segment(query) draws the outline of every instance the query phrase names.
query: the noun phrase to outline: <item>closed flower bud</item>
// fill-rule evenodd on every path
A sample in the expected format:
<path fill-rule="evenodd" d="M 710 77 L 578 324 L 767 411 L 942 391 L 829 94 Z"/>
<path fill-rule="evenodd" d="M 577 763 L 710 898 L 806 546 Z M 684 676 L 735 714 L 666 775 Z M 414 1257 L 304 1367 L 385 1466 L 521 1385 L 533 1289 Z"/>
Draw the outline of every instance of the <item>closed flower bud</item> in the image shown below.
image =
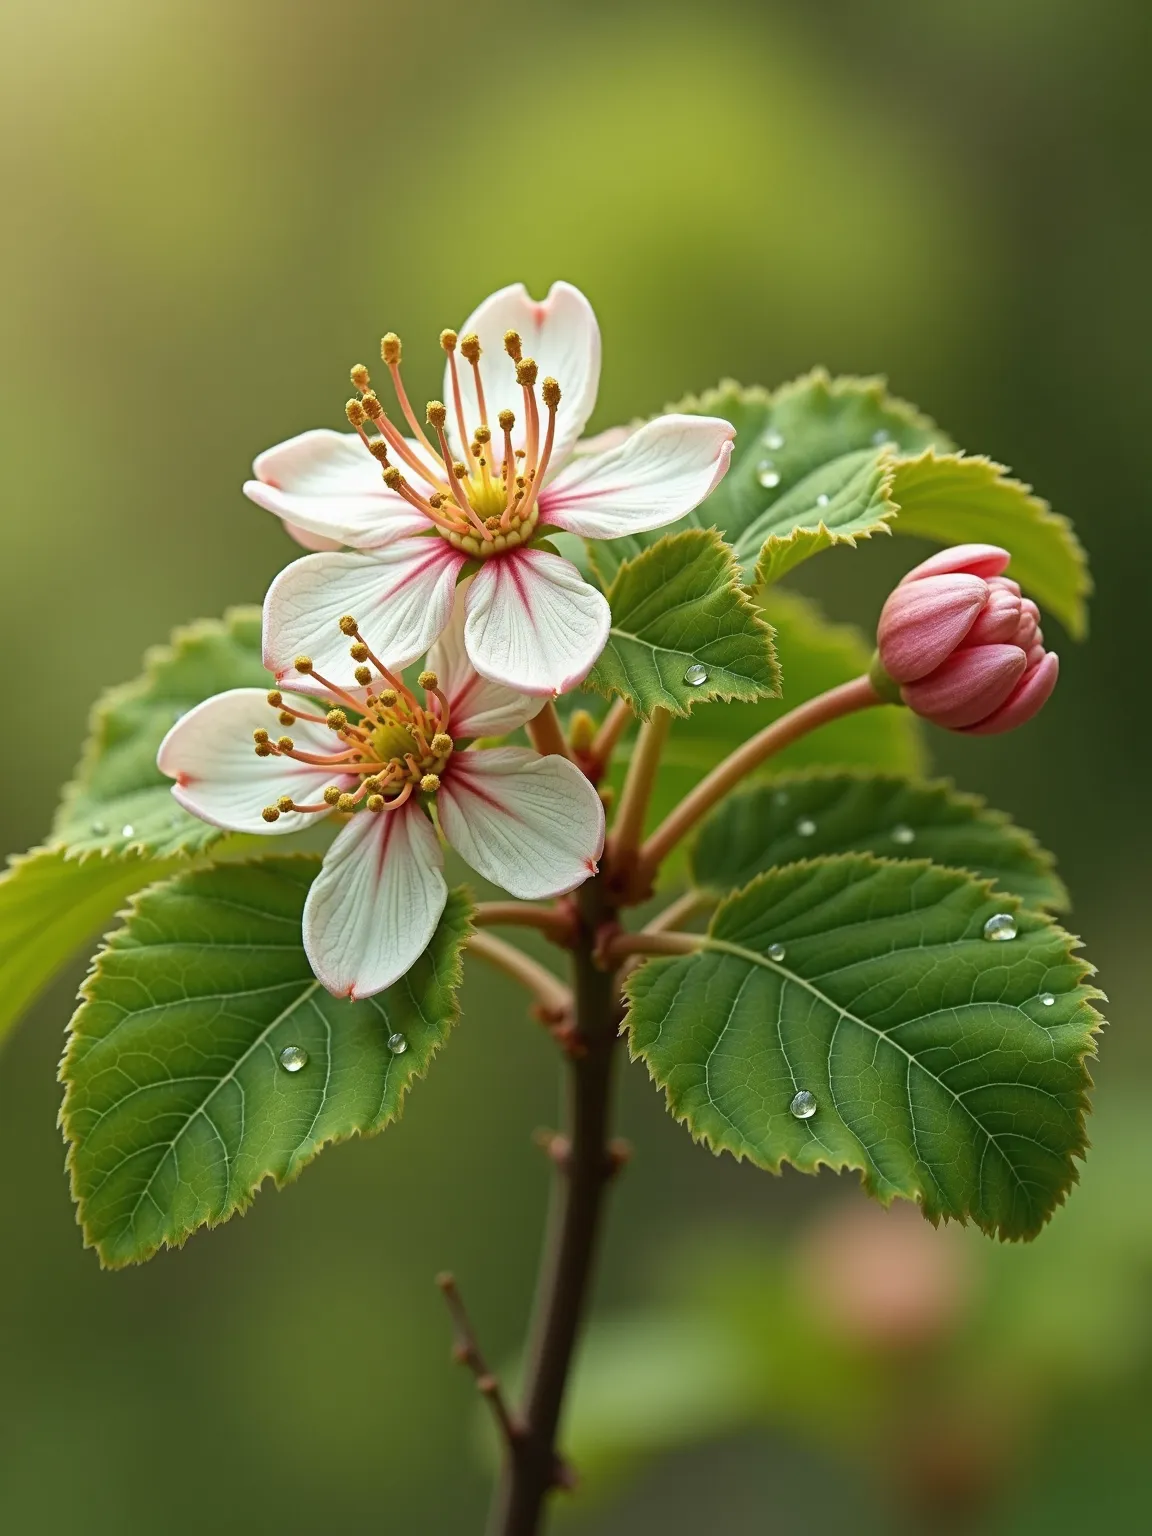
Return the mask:
<path fill-rule="evenodd" d="M 897 691 L 903 702 L 921 716 L 944 728 L 976 734 L 993 734 L 1012 729 L 1036 715 L 1055 687 L 1059 658 L 1044 649 L 1037 605 L 1022 597 L 1018 584 L 1003 576 L 1011 556 L 996 546 L 969 544 L 942 551 L 908 573 L 890 595 L 882 610 L 877 634 L 879 674 L 873 677 L 882 693 Z"/>

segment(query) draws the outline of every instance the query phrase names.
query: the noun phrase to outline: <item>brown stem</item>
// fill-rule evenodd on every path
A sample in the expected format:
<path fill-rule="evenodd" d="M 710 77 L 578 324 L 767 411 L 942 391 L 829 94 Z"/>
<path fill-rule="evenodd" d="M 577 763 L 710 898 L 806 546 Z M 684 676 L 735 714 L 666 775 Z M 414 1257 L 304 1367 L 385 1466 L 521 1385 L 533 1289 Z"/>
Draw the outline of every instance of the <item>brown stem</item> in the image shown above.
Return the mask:
<path fill-rule="evenodd" d="M 606 1190 L 622 1159 L 610 1136 L 610 1104 L 613 1068 L 620 1016 L 614 977 L 596 967 L 592 959 L 603 924 L 611 919 L 599 880 L 586 883 L 577 898 L 580 927 L 574 953 L 575 987 L 575 1032 L 580 1049 L 568 1054 L 569 1120 L 566 1157 L 556 1161 L 553 1202 L 528 1351 L 520 1431 L 509 1452 L 491 1516 L 490 1536 L 536 1536 L 550 1491 L 570 1482 L 556 1447 L 557 1429 L 573 1357 L 587 1307 Z"/>
<path fill-rule="evenodd" d="M 509 1410 L 497 1377 L 490 1370 L 483 1355 L 455 1279 L 451 1273 L 441 1273 L 436 1282 L 444 1296 L 454 1327 L 453 1355 L 457 1362 L 467 1367 L 474 1377 L 477 1389 L 488 1403 L 506 1449 L 510 1452 L 517 1442 L 522 1430 Z"/>
<path fill-rule="evenodd" d="M 540 1014 L 546 1023 L 559 1024 L 570 1015 L 572 1007 L 572 995 L 569 989 L 551 972 L 517 948 L 488 933 L 476 932 L 468 938 L 468 952 L 479 956 L 527 989 L 532 994 Z"/>
<path fill-rule="evenodd" d="M 567 944 L 571 931 L 571 921 L 564 908 L 539 906 L 528 902 L 510 900 L 482 902 L 475 907 L 473 922 L 479 927 L 500 926 L 526 926 L 540 930 L 560 944 Z"/>

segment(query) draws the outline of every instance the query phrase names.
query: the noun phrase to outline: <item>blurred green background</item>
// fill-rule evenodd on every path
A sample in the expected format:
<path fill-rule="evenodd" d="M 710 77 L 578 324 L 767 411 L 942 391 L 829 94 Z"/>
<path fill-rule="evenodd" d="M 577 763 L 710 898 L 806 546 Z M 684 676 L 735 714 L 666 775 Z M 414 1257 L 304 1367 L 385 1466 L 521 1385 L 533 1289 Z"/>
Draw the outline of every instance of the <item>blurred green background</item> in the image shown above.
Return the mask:
<path fill-rule="evenodd" d="M 599 312 L 606 346 L 598 428 L 730 375 L 773 385 L 821 361 L 835 371 L 884 372 L 968 448 L 1000 457 L 1077 522 L 1099 582 L 1091 645 L 1074 647 L 1049 626 L 1065 668 L 1055 702 L 1023 733 L 988 741 L 933 737 L 936 766 L 990 796 L 1057 851 L 1115 1019 L 1098 1073 L 1100 1167 L 1029 1252 L 945 1233 L 932 1261 L 977 1276 L 921 1350 L 868 1342 L 879 1377 L 853 1398 L 847 1435 L 823 1402 L 792 1412 L 835 1340 L 779 1368 L 755 1411 L 717 1415 L 707 1434 L 576 1502 L 567 1530 L 598 1535 L 898 1530 L 906 1518 L 943 1530 L 950 1511 L 993 1533 L 1139 1527 L 1152 1405 L 1152 1236 L 1134 1212 L 1147 1204 L 1152 1051 L 1145 1031 L 1149 738 L 1143 640 L 1152 549 L 1146 453 L 1149 389 L 1148 27 L 1144 0 L 714 0 L 583 0 L 580 5 L 379 4 L 361 12 L 291 0 L 7 0 L 0 12 L 0 638 L 12 668 L 0 759 L 0 851 L 21 850 L 42 836 L 99 689 L 136 673 L 141 651 L 178 623 L 256 598 L 295 547 L 239 491 L 254 452 L 309 425 L 340 424 L 348 371 L 389 327 L 405 336 L 412 393 L 438 391 L 436 335 L 494 287 L 522 278 L 538 294 L 561 275 L 585 288 Z M 62 1171 L 55 1067 L 81 964 L 28 1016 L 0 1064 L 0 1152 L 6 1169 L 0 1273 L 0 1529 L 24 1533 L 479 1531 L 487 1484 L 469 1383 L 453 1369 L 433 1273 L 454 1267 L 494 1358 L 515 1351 L 528 1303 L 548 1181 L 529 1134 L 556 1115 L 553 1053 L 504 982 L 473 972 L 458 1037 L 387 1137 L 331 1150 L 285 1194 L 263 1193 L 248 1216 L 136 1271 L 106 1276 L 79 1243 Z M 644 1306 L 735 1246 L 764 1285 L 760 1327 L 780 1327 L 772 1297 L 843 1203 L 861 1204 L 853 1180 L 772 1178 L 693 1148 L 636 1069 L 626 1075 L 620 1115 L 640 1153 L 617 1191 L 599 1295 L 603 1316 Z M 913 552 L 900 540 L 813 561 L 801 578 L 836 614 L 868 623 Z M 1032 1296 L 1045 1297 L 1033 1353 L 1012 1346 L 1004 1318 L 1037 1319 Z M 648 1356 L 673 1379 L 686 1335 L 671 1327 Z M 973 1337 L 983 1371 L 964 1375 L 938 1340 Z M 934 1483 L 916 1430 L 931 1431 L 952 1460 Z M 484 189 L 512 184 L 518 217 L 495 216 Z M 1024 1405 L 989 1441 L 983 1406 Z"/>

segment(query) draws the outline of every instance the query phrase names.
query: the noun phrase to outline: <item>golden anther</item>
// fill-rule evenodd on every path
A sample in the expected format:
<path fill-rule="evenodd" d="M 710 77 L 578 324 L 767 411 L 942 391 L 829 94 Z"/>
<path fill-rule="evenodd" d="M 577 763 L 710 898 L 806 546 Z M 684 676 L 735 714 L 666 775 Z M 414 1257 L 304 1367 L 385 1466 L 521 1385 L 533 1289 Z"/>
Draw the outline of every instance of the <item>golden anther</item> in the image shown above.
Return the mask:
<path fill-rule="evenodd" d="M 517 382 L 523 386 L 532 387 L 537 383 L 538 365 L 533 359 L 526 358 L 517 364 L 516 372 Z"/>
<path fill-rule="evenodd" d="M 477 362 L 481 354 L 481 348 L 478 336 L 474 333 L 470 333 L 460 340 L 460 350 L 463 356 L 471 363 Z"/>
<path fill-rule="evenodd" d="M 522 356 L 522 340 L 520 334 L 513 329 L 509 329 L 505 334 L 503 340 L 505 350 L 513 361 L 519 363 Z"/>
<path fill-rule="evenodd" d="M 297 717 L 292 711 L 286 710 L 281 710 L 278 716 L 278 721 L 283 725 L 288 726 L 294 724 Z"/>
<path fill-rule="evenodd" d="M 400 470 L 395 465 L 388 465 L 383 472 L 383 479 L 385 484 L 392 490 L 397 490 L 404 482 L 404 478 Z"/>
<path fill-rule="evenodd" d="M 294 750 L 294 743 L 292 738 L 286 735 L 283 735 L 278 738 L 276 745 L 283 752 L 289 752 Z"/>
<path fill-rule="evenodd" d="M 363 397 L 361 402 L 365 415 L 373 421 L 379 420 L 384 414 L 383 406 L 374 392 L 369 391 Z"/>
<path fill-rule="evenodd" d="M 373 674 L 371 668 L 365 665 L 356 667 L 354 674 L 357 682 L 363 686 L 367 686 L 372 680 Z"/>
<path fill-rule="evenodd" d="M 480 444 L 487 444 L 491 439 L 491 432 L 488 427 L 481 425 L 476 428 L 475 435 L 475 441 Z"/>
<path fill-rule="evenodd" d="M 291 796 L 286 795 L 279 798 L 277 805 L 279 810 L 283 813 L 291 812 L 294 808 L 294 802 Z"/>
<path fill-rule="evenodd" d="M 378 792 L 381 787 L 379 776 L 372 775 L 364 779 L 363 784 L 365 792 L 370 794 Z"/>
<path fill-rule="evenodd" d="M 344 615 L 339 618 L 338 623 L 340 630 L 347 636 L 351 637 L 355 635 L 358 629 L 358 622 L 353 615 Z"/>
<path fill-rule="evenodd" d="M 267 701 L 270 706 L 278 708 L 283 704 L 283 698 L 280 690 L 274 689 L 268 692 L 267 697 Z"/>
<path fill-rule="evenodd" d="M 569 732 L 569 737 L 572 747 L 578 752 L 586 753 L 591 749 L 597 730 L 596 721 L 587 710 L 578 709 L 572 714 Z"/>
<path fill-rule="evenodd" d="M 490 531 L 498 531 L 501 525 L 501 519 L 497 514 L 485 519 L 484 526 Z"/>
<path fill-rule="evenodd" d="M 355 661 L 362 662 L 367 660 L 369 652 L 367 645 L 362 640 L 357 640 L 353 645 L 349 647 L 349 654 Z"/>
<path fill-rule="evenodd" d="M 281 812 L 274 806 L 269 806 L 262 809 L 261 814 L 264 821 L 268 823 L 274 823 L 279 819 Z"/>
<path fill-rule="evenodd" d="M 364 364 L 355 364 L 350 371 L 351 381 L 355 387 L 362 391 L 367 390 L 370 386 L 370 378 L 368 370 Z"/>
<path fill-rule="evenodd" d="M 418 677 L 418 684 L 420 688 L 427 691 L 438 687 L 438 674 L 432 670 L 423 670 Z"/>
<path fill-rule="evenodd" d="M 453 352 L 457 345 L 458 337 L 456 331 L 449 329 L 444 329 L 440 335 L 440 343 L 443 350 L 447 353 Z"/>
<path fill-rule="evenodd" d="M 376 702 L 381 706 L 385 708 L 391 708 L 396 705 L 398 698 L 396 690 L 389 688 L 381 691 L 377 698 Z"/>
<path fill-rule="evenodd" d="M 385 803 L 384 797 L 377 793 L 369 795 L 366 802 L 367 808 L 370 812 L 378 813 L 384 809 Z"/>
<path fill-rule="evenodd" d="M 388 444 L 382 439 L 378 438 L 373 440 L 368 444 L 369 452 L 382 464 L 387 466 L 388 460 Z"/>
<path fill-rule="evenodd" d="M 440 788 L 440 779 L 438 775 L 430 773 L 421 777 L 420 784 L 420 788 L 422 792 L 428 794 L 434 793 Z"/>
<path fill-rule="evenodd" d="M 313 666 L 311 658 L 306 655 L 298 655 L 295 659 L 293 665 L 295 670 L 300 673 L 305 675 L 311 673 Z"/>
<path fill-rule="evenodd" d="M 445 405 L 437 399 L 427 402 L 426 417 L 428 424 L 436 428 L 444 427 L 447 417 L 447 411 Z"/>
<path fill-rule="evenodd" d="M 515 457 L 521 460 L 526 457 L 526 450 L 522 448 L 515 450 Z"/>
<path fill-rule="evenodd" d="M 362 426 L 366 418 L 365 410 L 360 400 L 350 398 L 345 407 L 347 419 L 352 426 L 358 428 Z"/>
<path fill-rule="evenodd" d="M 542 381 L 541 393 L 544 404 L 550 410 L 556 410 L 561 398 L 561 391 L 558 381 L 553 377 L 549 376 Z"/>
<path fill-rule="evenodd" d="M 346 712 L 339 708 L 333 708 L 326 713 L 326 724 L 329 729 L 338 732 L 346 728 L 348 724 L 348 718 Z"/>
<path fill-rule="evenodd" d="M 381 358 L 390 366 L 395 366 L 401 362 L 402 354 L 402 345 L 399 336 L 393 332 L 389 332 L 381 339 Z"/>
<path fill-rule="evenodd" d="M 341 793 L 336 803 L 336 807 L 340 812 L 349 813 L 355 809 L 355 799 L 350 793 Z"/>
<path fill-rule="evenodd" d="M 453 471 L 457 479 L 463 479 L 467 477 L 467 466 L 462 462 L 457 461 L 453 463 Z"/>
<path fill-rule="evenodd" d="M 433 755 L 443 756 L 452 750 L 453 744 L 451 736 L 446 733 L 440 732 L 434 735 L 430 744 Z"/>
<path fill-rule="evenodd" d="M 267 742 L 256 743 L 254 750 L 257 756 L 263 758 L 272 755 L 274 750 L 271 744 Z"/>
<path fill-rule="evenodd" d="M 443 506 L 445 499 L 444 495 L 439 492 L 434 492 L 428 497 L 429 505 L 434 509 L 438 509 Z"/>
<path fill-rule="evenodd" d="M 252 732 L 254 742 L 259 743 L 266 743 L 269 739 L 269 733 L 266 729 L 258 728 Z"/>
<path fill-rule="evenodd" d="M 505 409 L 499 412 L 498 417 L 498 423 L 502 431 L 509 432 L 515 427 L 515 415 L 511 410 Z"/>
<path fill-rule="evenodd" d="M 332 785 L 325 788 L 322 797 L 326 804 L 334 807 L 339 800 L 342 792 L 337 786 Z"/>

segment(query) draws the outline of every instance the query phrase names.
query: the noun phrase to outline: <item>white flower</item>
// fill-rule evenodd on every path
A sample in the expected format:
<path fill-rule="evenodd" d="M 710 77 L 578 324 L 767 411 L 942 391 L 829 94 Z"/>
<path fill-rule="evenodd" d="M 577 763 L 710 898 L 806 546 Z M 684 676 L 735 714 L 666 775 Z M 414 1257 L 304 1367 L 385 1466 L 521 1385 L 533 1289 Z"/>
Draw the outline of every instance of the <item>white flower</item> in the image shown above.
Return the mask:
<path fill-rule="evenodd" d="M 354 611 L 373 625 L 380 652 L 392 666 L 403 667 L 424 653 L 449 621 L 456 585 L 466 567 L 476 570 L 466 589 L 464 643 L 475 671 L 493 681 L 542 697 L 562 693 L 583 679 L 606 643 L 611 618 L 606 600 L 569 561 L 536 545 L 548 528 L 598 540 L 660 528 L 686 515 L 712 492 L 727 470 L 735 430 L 726 420 L 690 415 L 664 415 L 631 432 L 614 432 L 577 447 L 594 405 L 600 370 L 600 332 L 588 300 L 573 286 L 558 282 L 539 304 L 518 284 L 495 293 L 470 317 L 461 336 L 446 330 L 440 339 L 447 356 L 443 403 L 429 403 L 426 428 L 412 410 L 400 376 L 400 341 L 389 334 L 381 349 L 412 437 L 388 420 L 363 367 L 352 371 L 362 396 L 347 406 L 356 435 L 316 429 L 260 454 L 245 494 L 283 519 L 290 533 L 315 552 L 287 567 L 271 586 L 265 605 L 265 662 L 280 678 L 291 681 L 293 656 L 303 651 L 324 666 L 335 660 L 332 618 Z"/>
<path fill-rule="evenodd" d="M 480 874 L 521 899 L 540 899 L 572 890 L 595 872 L 604 841 L 604 809 L 595 789 L 571 761 L 518 748 L 460 749 L 457 741 L 512 732 L 539 711 L 540 701 L 480 678 L 469 665 L 463 643 L 463 612 L 459 604 L 455 618 L 427 657 L 431 670 L 421 674 L 424 703 L 370 653 L 352 619 L 344 619 L 343 632 L 357 658 L 374 664 L 357 668 L 358 686 L 346 691 L 302 662 L 308 696 L 247 688 L 212 696 L 178 721 L 159 748 L 158 761 L 181 805 L 203 819 L 228 830 L 277 834 L 301 829 L 313 814 L 352 813 L 326 854 L 306 901 L 303 922 L 304 947 L 317 978 L 336 996 L 365 997 L 386 988 L 406 972 L 429 944 L 447 899 L 442 849 L 429 812 L 434 803 L 442 834 Z"/>

